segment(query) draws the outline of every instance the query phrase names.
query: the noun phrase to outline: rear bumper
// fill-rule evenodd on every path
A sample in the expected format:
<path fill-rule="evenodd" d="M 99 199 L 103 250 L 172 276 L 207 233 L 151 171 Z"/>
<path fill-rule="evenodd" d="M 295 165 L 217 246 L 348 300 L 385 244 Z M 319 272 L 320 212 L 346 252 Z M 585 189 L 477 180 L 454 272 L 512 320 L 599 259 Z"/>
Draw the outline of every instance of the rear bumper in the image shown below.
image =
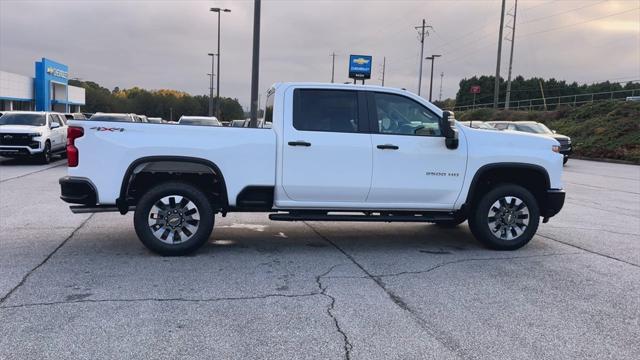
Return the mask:
<path fill-rule="evenodd" d="M 98 199 L 95 187 L 88 179 L 66 176 L 59 179 L 59 181 L 61 188 L 61 194 L 60 198 L 67 203 L 89 205 L 95 205 Z"/>
<path fill-rule="evenodd" d="M 559 213 L 562 208 L 564 204 L 566 194 L 564 190 L 560 189 L 549 189 L 546 193 L 545 200 L 542 208 L 541 209 L 541 216 L 545 218 L 552 217 Z"/>

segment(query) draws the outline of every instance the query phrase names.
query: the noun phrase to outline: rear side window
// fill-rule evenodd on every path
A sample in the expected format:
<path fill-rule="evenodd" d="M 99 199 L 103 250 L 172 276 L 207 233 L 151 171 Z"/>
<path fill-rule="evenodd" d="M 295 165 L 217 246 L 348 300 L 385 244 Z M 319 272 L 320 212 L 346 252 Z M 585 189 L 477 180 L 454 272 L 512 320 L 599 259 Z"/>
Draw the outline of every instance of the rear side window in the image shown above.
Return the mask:
<path fill-rule="evenodd" d="M 266 102 L 265 112 L 264 115 L 264 121 L 265 123 L 274 121 L 273 120 L 273 113 L 274 101 L 275 93 L 273 90 L 268 96 Z"/>
<path fill-rule="evenodd" d="M 358 96 L 356 91 L 304 89 L 295 89 L 294 94 L 293 125 L 295 129 L 303 131 L 319 131 L 336 132 L 353 133 L 358 131 L 359 118 L 358 115 Z"/>

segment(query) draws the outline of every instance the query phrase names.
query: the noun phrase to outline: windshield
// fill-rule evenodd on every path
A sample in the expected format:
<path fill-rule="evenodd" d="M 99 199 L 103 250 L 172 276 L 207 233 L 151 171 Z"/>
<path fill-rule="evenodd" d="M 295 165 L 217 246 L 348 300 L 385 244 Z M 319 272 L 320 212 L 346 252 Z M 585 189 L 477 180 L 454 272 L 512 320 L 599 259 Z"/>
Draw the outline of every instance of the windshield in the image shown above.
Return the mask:
<path fill-rule="evenodd" d="M 120 115 L 94 114 L 89 120 L 94 121 L 102 121 L 121 122 L 132 122 L 131 118 L 127 115 L 124 114 Z"/>
<path fill-rule="evenodd" d="M 540 134 L 552 134 L 552 131 L 548 129 L 545 125 L 538 123 L 533 123 L 529 124 L 516 124 L 516 130 L 526 132 Z"/>
<path fill-rule="evenodd" d="M 17 125 L 40 126 L 44 126 L 46 123 L 46 118 L 45 114 L 9 113 L 7 113 L 0 117 L 0 125 Z"/>

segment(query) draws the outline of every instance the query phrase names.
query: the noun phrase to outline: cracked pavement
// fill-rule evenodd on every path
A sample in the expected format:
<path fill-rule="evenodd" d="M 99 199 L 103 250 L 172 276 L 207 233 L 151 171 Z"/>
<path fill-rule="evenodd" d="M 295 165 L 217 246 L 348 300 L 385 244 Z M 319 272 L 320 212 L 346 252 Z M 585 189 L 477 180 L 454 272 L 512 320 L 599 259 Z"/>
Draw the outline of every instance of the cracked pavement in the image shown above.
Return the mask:
<path fill-rule="evenodd" d="M 230 214 L 227 218 L 216 217 L 216 227 L 207 246 L 191 257 L 161 258 L 147 251 L 136 238 L 130 214 L 73 215 L 59 198 L 58 178 L 65 174 L 64 166 L 25 165 L 0 159 L 0 359 L 57 359 L 61 358 L 152 359 L 200 358 L 207 359 L 400 359 L 591 358 L 640 359 L 640 167 L 635 166 L 572 160 L 564 170 L 568 198 L 562 213 L 540 228 L 538 234 L 526 248 L 512 252 L 487 251 L 474 241 L 465 223 L 456 229 L 442 229 L 426 224 L 268 222 L 266 214 Z"/>

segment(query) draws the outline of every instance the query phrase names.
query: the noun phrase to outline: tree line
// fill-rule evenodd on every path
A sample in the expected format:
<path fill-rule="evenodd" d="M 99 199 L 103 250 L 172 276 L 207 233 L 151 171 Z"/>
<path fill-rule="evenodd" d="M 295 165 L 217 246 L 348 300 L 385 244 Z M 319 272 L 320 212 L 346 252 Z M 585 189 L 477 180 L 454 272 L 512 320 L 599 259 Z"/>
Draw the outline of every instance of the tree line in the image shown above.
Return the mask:
<path fill-rule="evenodd" d="M 183 115 L 193 115 L 204 116 L 208 115 L 209 99 L 208 95 L 191 95 L 185 92 L 165 89 L 157 90 L 148 90 L 135 87 L 128 89 L 121 89 L 117 87 L 112 90 L 107 89 L 92 81 L 69 80 L 69 85 L 84 87 L 86 103 L 83 107 L 83 111 L 91 113 L 99 112 L 134 113 L 151 117 L 160 117 L 166 120 L 176 121 Z M 245 114 L 238 100 L 234 99 L 221 97 L 221 115 L 219 120 L 245 119 Z M 214 110 L 218 99 L 214 97 Z"/>
<path fill-rule="evenodd" d="M 537 99 L 542 97 L 542 90 L 545 98 L 553 97 L 606 92 L 621 90 L 627 90 L 640 89 L 640 83 L 636 82 L 619 83 L 606 81 L 597 83 L 580 85 L 576 82 L 568 83 L 563 80 L 559 80 L 552 78 L 546 80 L 542 78 L 534 77 L 526 79 L 520 75 L 512 79 L 510 101 L 512 106 L 519 100 Z M 475 104 L 492 103 L 494 99 L 495 76 L 487 76 L 486 75 L 462 79 L 459 84 L 459 88 L 455 100 L 455 106 L 461 106 L 470 105 L 474 103 L 473 95 L 470 91 L 472 86 L 480 86 L 480 93 L 476 95 Z M 500 91 L 499 102 L 505 102 L 507 83 L 505 79 L 500 78 Z M 627 93 L 614 94 L 614 98 L 625 97 L 631 95 Z M 603 99 L 612 95 L 601 95 Z M 599 100 L 598 95 L 594 100 Z"/>

